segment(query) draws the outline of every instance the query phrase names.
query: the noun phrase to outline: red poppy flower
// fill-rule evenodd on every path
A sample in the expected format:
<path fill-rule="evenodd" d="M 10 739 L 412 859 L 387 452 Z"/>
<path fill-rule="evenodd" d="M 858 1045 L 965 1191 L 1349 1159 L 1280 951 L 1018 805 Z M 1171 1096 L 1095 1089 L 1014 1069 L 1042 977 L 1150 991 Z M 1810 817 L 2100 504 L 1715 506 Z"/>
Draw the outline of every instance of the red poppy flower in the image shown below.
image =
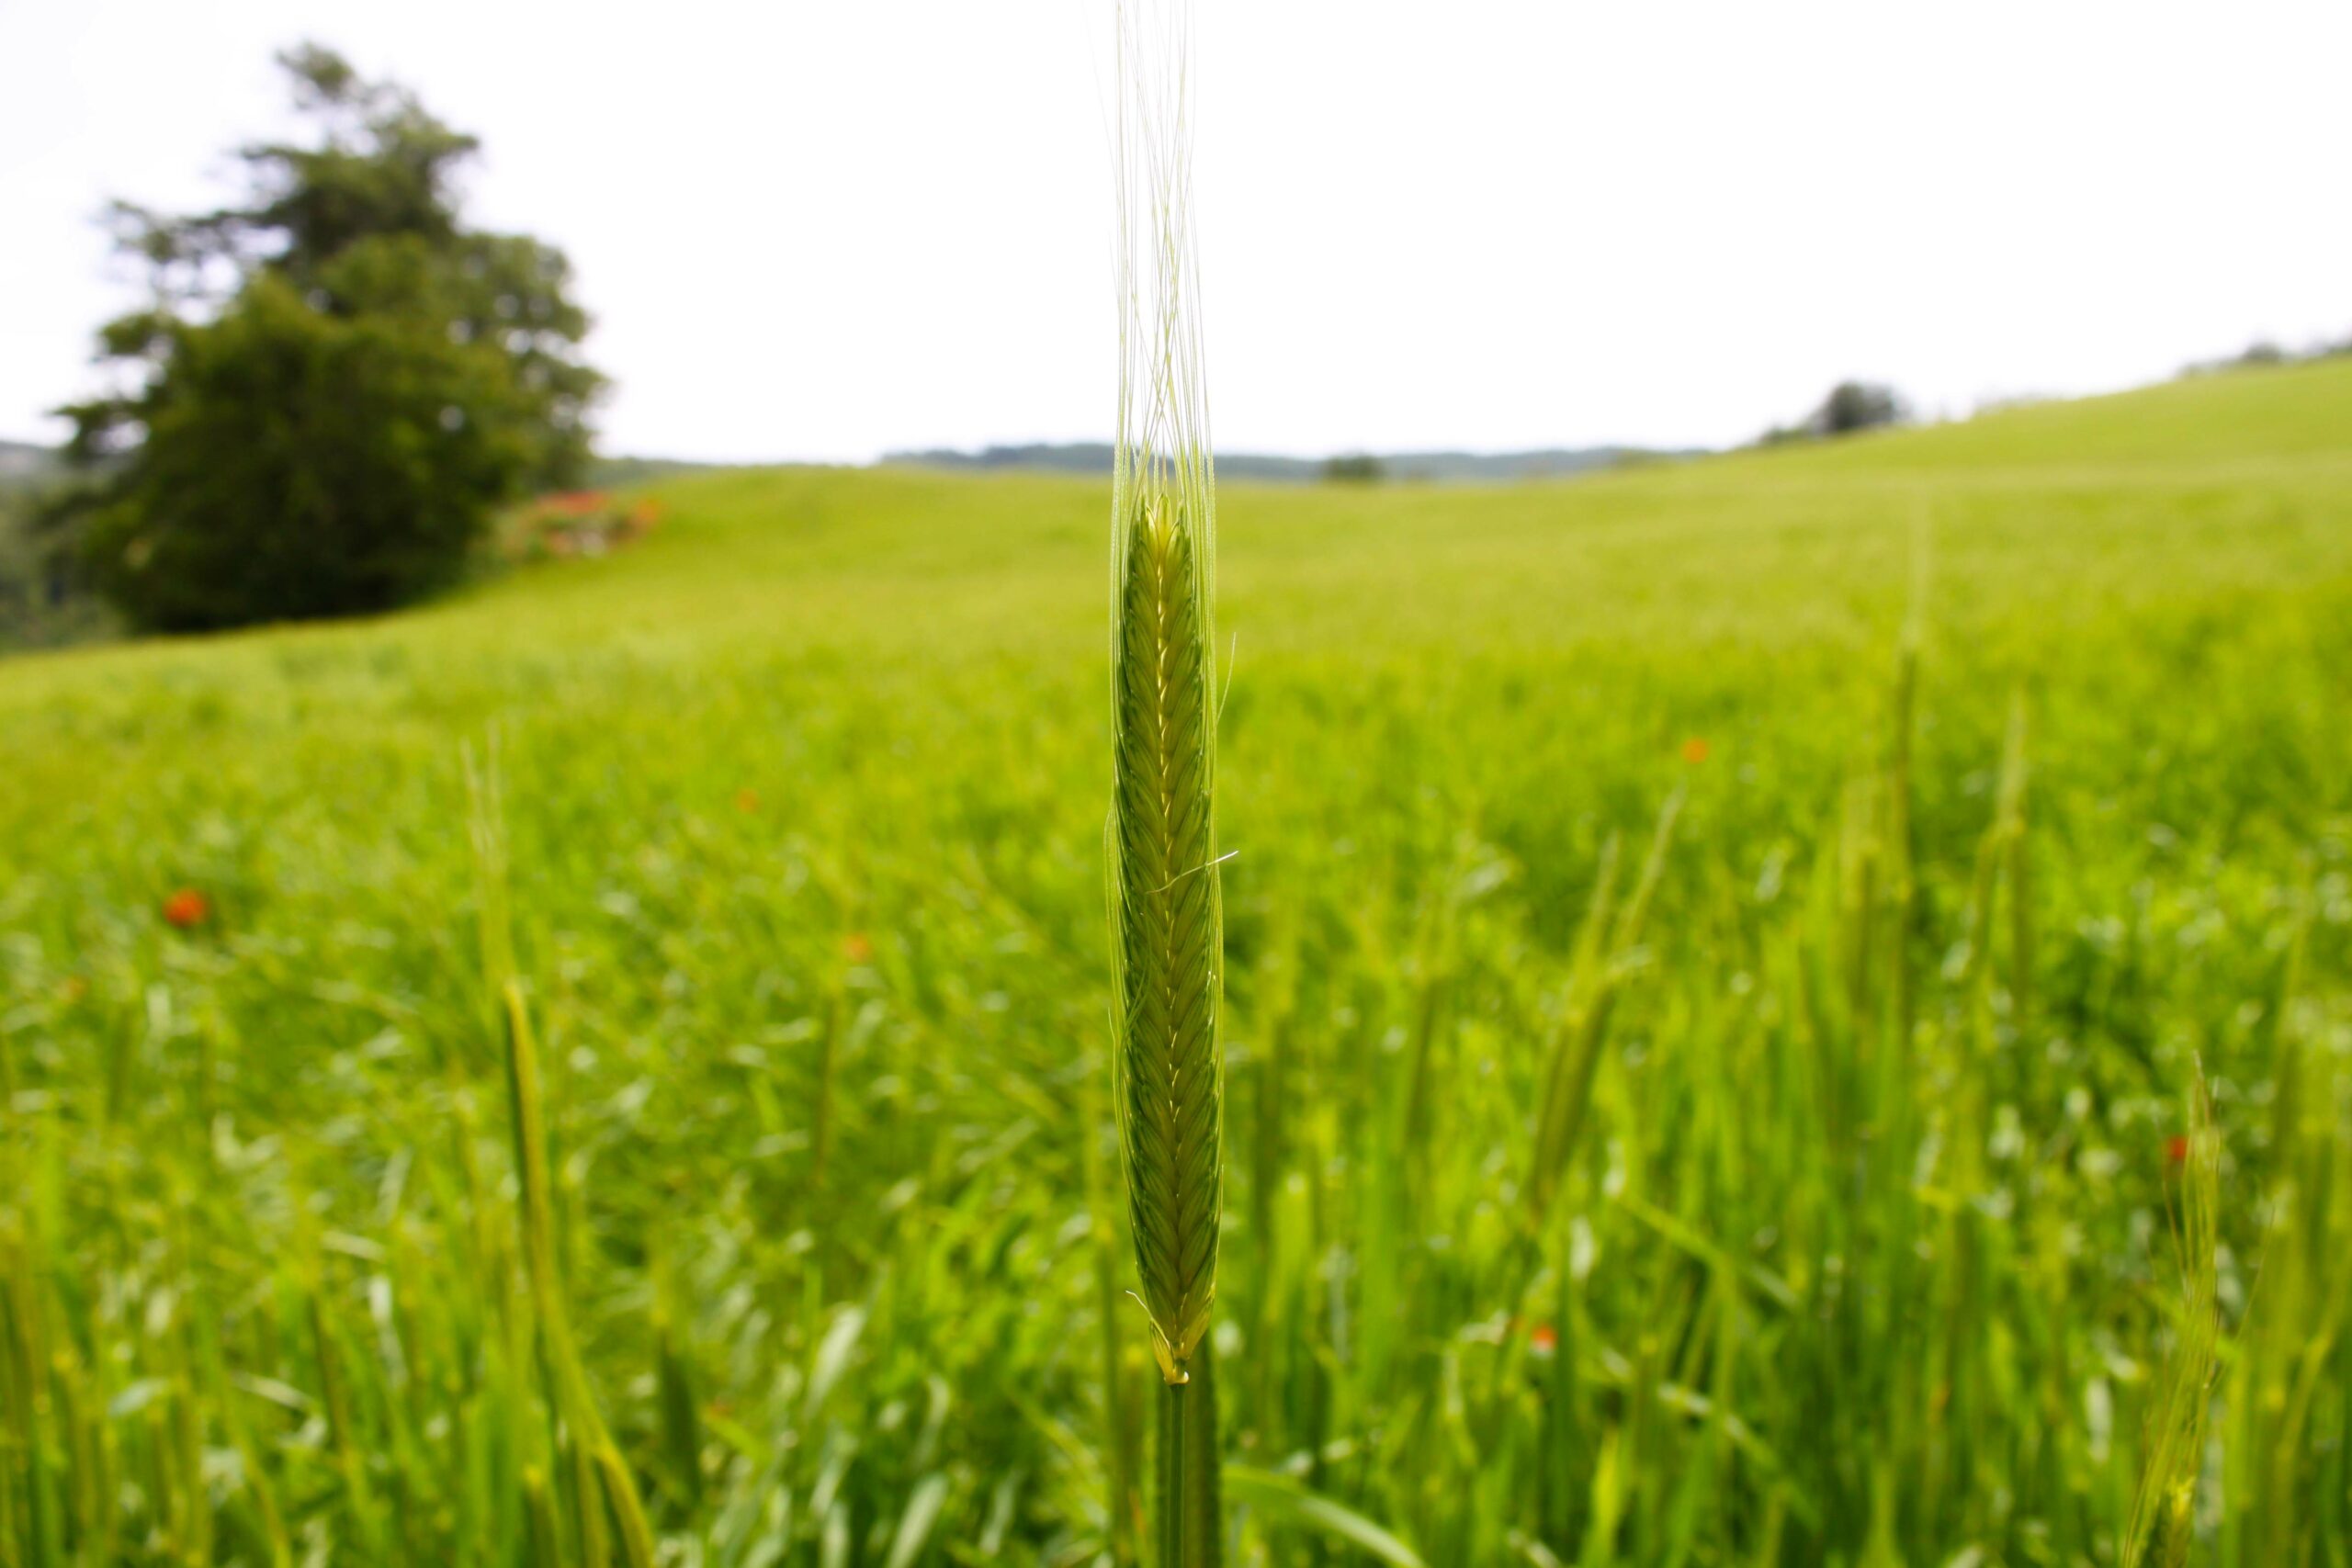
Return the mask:
<path fill-rule="evenodd" d="M 1681 756 L 1686 764 L 1696 766 L 1705 762 L 1710 753 L 1710 743 L 1702 737 L 1694 736 L 1685 739 L 1681 747 Z"/>
<path fill-rule="evenodd" d="M 183 887 L 174 892 L 164 901 L 161 911 L 164 920 L 176 929 L 188 930 L 203 924 L 209 919 L 211 908 L 209 899 L 203 893 L 194 888 Z"/>
<path fill-rule="evenodd" d="M 2172 1167 L 2179 1167 L 2186 1164 L 2189 1153 L 2190 1140 L 2187 1134 L 2174 1134 L 2167 1139 L 2165 1146 L 2167 1164 Z"/>
<path fill-rule="evenodd" d="M 1551 1355 L 1556 1351 L 1558 1341 L 1557 1332 L 1552 1325 L 1543 1324 L 1535 1326 L 1530 1333 L 1530 1345 L 1533 1352 L 1539 1355 Z"/>

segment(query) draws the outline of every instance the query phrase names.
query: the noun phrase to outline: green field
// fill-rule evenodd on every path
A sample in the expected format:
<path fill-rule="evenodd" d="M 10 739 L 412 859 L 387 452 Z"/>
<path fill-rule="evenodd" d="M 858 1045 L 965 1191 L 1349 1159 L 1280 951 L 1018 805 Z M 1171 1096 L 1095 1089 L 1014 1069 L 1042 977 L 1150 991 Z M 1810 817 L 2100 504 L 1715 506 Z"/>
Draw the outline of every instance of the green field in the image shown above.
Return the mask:
<path fill-rule="evenodd" d="M 2220 1295 L 2229 1326 L 2200 1507 L 2200 1562 L 2250 1568 L 2352 1562 L 2352 398 L 2344 359 L 1888 434 L 1523 487 L 1226 488 L 1218 624 L 1233 640 L 1219 770 L 1228 933 L 1227 1227 L 1216 1341 L 1236 1562 L 1623 1565 L 2111 1563 L 2179 1300 L 2167 1156 L 2201 1058 L 2224 1141 Z M 525 1276 L 498 989 L 505 908 L 544 1062 L 555 1256 L 581 1361 L 669 1560 L 681 1564 L 1098 1562 L 1121 1549 L 1149 1370 L 1106 1115 L 1107 486 L 1076 479 L 808 468 L 659 481 L 662 527 L 621 555 L 526 570 L 390 620 L 25 657 L 0 671 L 0 1563 L 593 1562 L 611 1527 Z M 1646 924 L 1578 937 L 1612 852 L 1620 907 L 1678 795 Z M 1589 1100 L 1545 1169 L 1532 1123 L 1556 1056 Z M 503 782 L 503 809 L 472 803 L 467 756 Z M 184 886 L 211 906 L 193 930 L 160 914 Z"/>

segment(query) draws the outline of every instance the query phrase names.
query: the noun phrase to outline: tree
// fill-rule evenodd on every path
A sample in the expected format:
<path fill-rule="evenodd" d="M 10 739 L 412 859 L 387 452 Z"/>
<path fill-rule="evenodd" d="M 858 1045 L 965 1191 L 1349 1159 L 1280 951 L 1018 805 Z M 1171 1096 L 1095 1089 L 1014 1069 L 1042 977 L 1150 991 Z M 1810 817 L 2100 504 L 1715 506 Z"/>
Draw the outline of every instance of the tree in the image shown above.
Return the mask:
<path fill-rule="evenodd" d="M 1900 396 L 1891 388 L 1881 384 L 1847 381 L 1836 386 L 1807 422 L 1815 434 L 1833 436 L 1898 423 L 1908 416 Z"/>
<path fill-rule="evenodd" d="M 1894 389 L 1882 384 L 1849 381 L 1838 383 L 1809 415 L 1794 425 L 1771 427 L 1759 439 L 1759 444 L 1769 446 L 1831 437 L 1905 423 L 1910 416 L 1908 408 Z"/>
<path fill-rule="evenodd" d="M 75 425 L 67 451 L 85 480 L 49 517 L 73 533 L 96 582 L 135 622 L 161 629 L 202 629 L 273 619 L 372 612 L 402 604 L 458 576 L 495 507 L 526 489 L 568 484 L 589 453 L 588 412 L 605 382 L 578 355 L 589 321 L 569 297 L 570 265 L 561 252 L 528 237 L 472 231 L 462 224 L 453 177 L 480 144 L 428 114 L 404 88 L 365 81 L 334 52 L 309 45 L 280 57 L 316 144 L 265 143 L 242 149 L 247 201 L 211 213 L 171 218 L 119 203 L 109 213 L 119 249 L 146 265 L 151 302 L 100 330 L 100 360 L 123 367 L 130 389 L 61 410 Z"/>
<path fill-rule="evenodd" d="M 1368 454 L 1344 454 L 1325 458 L 1320 468 L 1320 478 L 1326 483 L 1374 483 L 1385 479 L 1385 467 L 1377 457 Z"/>

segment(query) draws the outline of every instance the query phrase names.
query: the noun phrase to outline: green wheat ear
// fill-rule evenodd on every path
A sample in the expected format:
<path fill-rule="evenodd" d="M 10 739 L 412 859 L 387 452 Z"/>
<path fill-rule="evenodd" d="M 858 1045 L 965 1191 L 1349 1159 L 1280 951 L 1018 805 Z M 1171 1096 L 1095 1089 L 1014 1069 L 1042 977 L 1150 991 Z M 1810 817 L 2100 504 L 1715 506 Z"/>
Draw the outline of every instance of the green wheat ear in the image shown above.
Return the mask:
<path fill-rule="evenodd" d="M 1122 541 L 1114 667 L 1115 793 L 1113 840 L 1114 906 L 1120 978 L 1120 1093 L 1131 1213 L 1141 1285 L 1164 1378 L 1179 1383 L 1207 1326 L 1215 1289 L 1221 1200 L 1221 1066 L 1217 1038 L 1221 919 L 1212 806 L 1214 744 L 1202 523 L 1182 498 L 1152 485 L 1136 499 Z"/>
<path fill-rule="evenodd" d="M 1122 359 L 1113 507 L 1112 639 L 1114 786 L 1108 850 L 1115 986 L 1117 1096 L 1142 1301 L 1150 1316 L 1159 1369 L 1170 1387 L 1182 1385 L 1208 1325 L 1215 1288 L 1221 1201 L 1221 1065 L 1217 1035 L 1223 943 L 1214 813 L 1214 486 L 1194 304 L 1194 260 L 1189 213 L 1189 140 L 1184 106 L 1185 19 L 1182 6 L 1121 6 L 1117 163 Z"/>

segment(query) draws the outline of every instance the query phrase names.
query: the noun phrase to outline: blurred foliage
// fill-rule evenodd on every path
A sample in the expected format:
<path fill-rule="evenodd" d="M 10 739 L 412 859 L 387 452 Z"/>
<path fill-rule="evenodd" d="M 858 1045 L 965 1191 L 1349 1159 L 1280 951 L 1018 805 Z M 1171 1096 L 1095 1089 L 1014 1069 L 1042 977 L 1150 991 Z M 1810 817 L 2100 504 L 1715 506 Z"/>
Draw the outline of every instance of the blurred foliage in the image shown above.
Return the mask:
<path fill-rule="evenodd" d="M 1320 466 L 1319 477 L 1326 483 L 1377 483 L 1386 477 L 1385 468 L 1381 458 L 1373 454 L 1340 454 L 1325 459 Z"/>
<path fill-rule="evenodd" d="M 461 222 L 453 179 L 478 143 L 431 116 L 402 88 L 362 80 L 342 58 L 313 45 L 283 56 L 298 107 L 320 134 L 316 144 L 263 143 L 241 150 L 248 201 L 209 213 L 171 217 L 120 204 L 110 214 L 119 250 L 146 265 L 152 300 L 101 330 L 100 355 L 134 386 L 63 410 L 76 428 L 67 452 L 85 478 L 48 512 L 49 529 L 72 537 L 104 592 L 141 626 L 177 630 L 384 609 L 454 579 L 498 502 L 571 479 L 588 457 L 587 411 L 604 383 L 578 356 L 588 319 L 569 296 L 570 266 L 560 252 L 526 237 L 470 231 Z"/>
<path fill-rule="evenodd" d="M 114 621 L 96 599 L 79 555 L 39 524 L 58 483 L 53 455 L 45 448 L 0 442 L 0 651 L 61 646 L 107 635 Z"/>

